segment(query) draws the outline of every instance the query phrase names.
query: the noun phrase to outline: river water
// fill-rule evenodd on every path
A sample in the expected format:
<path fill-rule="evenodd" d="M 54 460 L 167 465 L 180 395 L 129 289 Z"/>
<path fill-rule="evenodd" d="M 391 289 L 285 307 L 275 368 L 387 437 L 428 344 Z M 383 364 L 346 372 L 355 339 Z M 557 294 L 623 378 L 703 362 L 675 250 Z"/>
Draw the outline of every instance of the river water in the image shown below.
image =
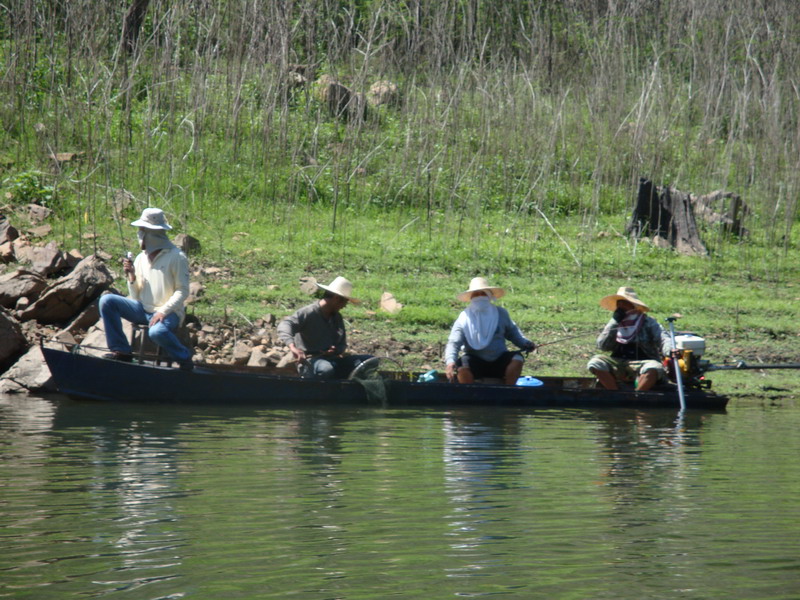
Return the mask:
<path fill-rule="evenodd" d="M 0 598 L 31 599 L 113 598 L 140 599 L 433 599 L 481 597 L 571 599 L 798 599 L 800 588 L 800 407 L 736 402 L 724 413 L 688 413 L 679 419 L 674 412 L 563 410 L 385 410 L 381 409 L 259 410 L 240 408 L 113 406 L 54 398 L 0 397 Z"/>

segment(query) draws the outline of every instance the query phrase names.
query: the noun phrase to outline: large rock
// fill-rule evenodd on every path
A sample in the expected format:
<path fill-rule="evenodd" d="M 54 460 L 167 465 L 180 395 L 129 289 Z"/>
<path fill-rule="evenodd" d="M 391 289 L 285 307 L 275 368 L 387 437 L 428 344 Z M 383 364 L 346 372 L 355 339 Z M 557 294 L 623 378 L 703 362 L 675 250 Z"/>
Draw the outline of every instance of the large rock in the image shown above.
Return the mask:
<path fill-rule="evenodd" d="M 102 320 L 99 320 L 95 326 L 91 327 L 81 343 L 81 352 L 91 356 L 101 356 L 109 351 L 106 341 L 105 331 Z M 130 322 L 123 319 L 122 321 L 123 333 L 130 342 L 132 335 L 132 326 Z"/>
<path fill-rule="evenodd" d="M 8 308 L 15 307 L 20 298 L 26 298 L 31 301 L 35 300 L 47 285 L 45 279 L 36 273 L 22 269 L 19 269 L 10 273 L 0 276 L 0 306 Z"/>
<path fill-rule="evenodd" d="M 31 270 L 45 277 L 64 269 L 69 265 L 55 242 L 51 242 L 43 247 L 33 247 L 30 254 L 32 265 Z"/>
<path fill-rule="evenodd" d="M 19 236 L 18 230 L 12 226 L 5 216 L 0 215 L 0 244 L 2 244 L 16 240 Z"/>
<path fill-rule="evenodd" d="M 91 303 L 76 317 L 65 327 L 65 331 L 74 334 L 80 331 L 87 331 L 98 322 L 100 316 L 99 309 L 99 297 Z"/>
<path fill-rule="evenodd" d="M 4 310 L 0 310 L 0 367 L 4 367 L 12 359 L 25 349 L 27 343 L 19 324 L 9 315 Z"/>
<path fill-rule="evenodd" d="M 378 81 L 371 86 L 367 95 L 367 99 L 372 106 L 389 105 L 397 105 L 400 99 L 398 86 L 394 83 L 389 81 Z"/>
<path fill-rule="evenodd" d="M 201 250 L 201 244 L 199 240 L 187 234 L 181 233 L 174 237 L 173 243 L 183 251 L 187 256 Z"/>
<path fill-rule="evenodd" d="M 38 345 L 31 348 L 5 373 L 0 381 L 0 393 L 56 391 L 52 378 L 39 346 Z"/>
<path fill-rule="evenodd" d="M 98 257 L 91 255 L 81 261 L 71 273 L 57 280 L 41 294 L 40 298 L 19 315 L 20 320 L 34 319 L 41 323 L 61 323 L 71 319 L 94 300 L 113 283 L 113 277 L 104 263 Z"/>

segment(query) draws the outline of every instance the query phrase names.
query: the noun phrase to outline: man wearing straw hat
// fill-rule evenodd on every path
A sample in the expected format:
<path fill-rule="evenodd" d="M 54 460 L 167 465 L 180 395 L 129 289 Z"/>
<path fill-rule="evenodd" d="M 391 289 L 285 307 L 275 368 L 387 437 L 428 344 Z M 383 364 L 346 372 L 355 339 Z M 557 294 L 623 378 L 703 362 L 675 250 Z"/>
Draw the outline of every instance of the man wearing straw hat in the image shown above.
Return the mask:
<path fill-rule="evenodd" d="M 340 313 L 350 303 L 357 304 L 361 302 L 352 296 L 353 284 L 345 278 L 338 276 L 329 285 L 315 284 L 324 293 L 321 299 L 300 309 L 280 322 L 277 328 L 278 337 L 290 350 L 298 362 L 298 371 L 303 377 L 322 379 L 345 378 L 361 363 L 371 357 L 367 355 L 346 355 L 347 341 L 344 321 Z"/>
<path fill-rule="evenodd" d="M 618 381 L 636 381 L 635 388 L 640 391 L 647 391 L 665 378 L 666 373 L 661 361 L 662 356 L 669 356 L 672 349 L 670 337 L 656 320 L 646 314 L 649 310 L 648 306 L 640 300 L 634 290 L 629 287 L 620 287 L 616 293 L 600 299 L 600 306 L 613 312 L 611 319 L 597 338 L 597 348 L 606 351 L 611 355 L 596 355 L 591 358 L 587 366 L 605 389 L 618 390 Z"/>
<path fill-rule="evenodd" d="M 494 300 L 503 296 L 505 292 L 502 288 L 490 286 L 484 277 L 475 277 L 471 281 L 468 289 L 457 296 L 458 301 L 470 302 L 466 309 L 462 311 L 452 327 L 445 351 L 446 375 L 450 381 L 456 380 L 460 383 L 473 383 L 475 379 L 490 378 L 502 379 L 506 384 L 515 385 L 521 373 L 524 359 L 520 352 L 507 351 L 506 340 L 510 341 L 523 350 L 532 352 L 537 346 L 524 336 L 517 325 L 512 321 L 507 310 L 492 304 Z M 459 358 L 458 353 L 463 347 L 464 353 Z"/>
<path fill-rule="evenodd" d="M 104 324 L 107 344 L 111 352 L 109 358 L 128 362 L 132 360 L 131 347 L 122 330 L 121 319 L 148 326 L 148 334 L 152 341 L 165 350 L 182 369 L 192 370 L 192 351 L 184 346 L 174 333 L 184 318 L 184 303 L 189 294 L 189 265 L 186 255 L 170 241 L 165 232 L 171 229 L 162 210 L 157 208 L 146 208 L 138 219 L 130 224 L 138 228 L 137 234 L 141 251 L 133 261 L 129 258 L 123 259 L 123 269 L 128 283 L 129 297 L 107 294 L 100 298 L 99 308 Z"/>

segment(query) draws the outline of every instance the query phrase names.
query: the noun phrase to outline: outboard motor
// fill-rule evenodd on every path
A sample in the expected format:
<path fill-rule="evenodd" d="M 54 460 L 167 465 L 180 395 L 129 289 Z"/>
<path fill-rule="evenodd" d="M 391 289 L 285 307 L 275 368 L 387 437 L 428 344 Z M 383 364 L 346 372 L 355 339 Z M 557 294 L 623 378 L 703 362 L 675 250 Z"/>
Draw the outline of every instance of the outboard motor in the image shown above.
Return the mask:
<path fill-rule="evenodd" d="M 681 353 L 678 363 L 684 382 L 693 387 L 702 387 L 707 388 L 711 386 L 711 381 L 705 379 L 703 375 L 709 364 L 707 360 L 702 359 L 705 349 L 705 339 L 692 333 L 682 333 L 675 335 L 675 343 L 676 347 Z M 674 379 L 674 366 L 671 360 L 665 359 L 669 363 L 667 366 L 671 378 Z"/>

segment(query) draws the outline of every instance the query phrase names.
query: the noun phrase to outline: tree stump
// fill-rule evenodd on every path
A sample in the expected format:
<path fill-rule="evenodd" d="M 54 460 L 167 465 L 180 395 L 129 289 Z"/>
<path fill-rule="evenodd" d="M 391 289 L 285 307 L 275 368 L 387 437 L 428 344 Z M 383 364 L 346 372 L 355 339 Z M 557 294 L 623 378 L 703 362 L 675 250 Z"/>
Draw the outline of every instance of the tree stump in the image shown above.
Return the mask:
<path fill-rule="evenodd" d="M 689 194 L 667 187 L 656 187 L 649 179 L 641 178 L 636 202 L 631 219 L 625 232 L 636 237 L 652 236 L 655 243 L 668 246 L 683 254 L 692 255 L 707 255 L 708 252 L 699 234 Z"/>

